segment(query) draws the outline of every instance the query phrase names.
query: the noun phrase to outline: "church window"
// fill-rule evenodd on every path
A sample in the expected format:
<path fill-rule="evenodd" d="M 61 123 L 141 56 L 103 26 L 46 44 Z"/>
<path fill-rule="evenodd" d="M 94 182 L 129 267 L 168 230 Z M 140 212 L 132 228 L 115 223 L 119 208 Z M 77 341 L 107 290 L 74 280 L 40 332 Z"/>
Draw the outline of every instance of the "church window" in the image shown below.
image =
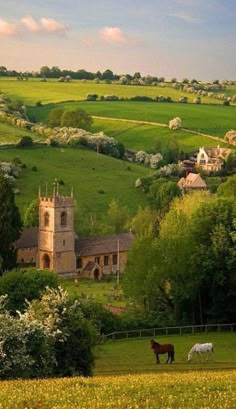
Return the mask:
<path fill-rule="evenodd" d="M 67 224 L 67 214 L 64 210 L 61 214 L 61 226 L 66 226 Z"/>
<path fill-rule="evenodd" d="M 113 265 L 117 265 L 117 254 L 113 254 L 112 259 L 112 263 Z"/>
<path fill-rule="evenodd" d="M 82 268 L 82 258 L 80 257 L 78 257 L 76 261 L 76 268 Z"/>
<path fill-rule="evenodd" d="M 24 263 L 24 259 L 22 257 L 21 259 L 21 263 Z"/>
<path fill-rule="evenodd" d="M 43 257 L 43 261 L 42 259 L 43 263 L 43 268 L 48 269 L 50 268 L 50 258 L 48 254 L 44 254 Z"/>
<path fill-rule="evenodd" d="M 95 263 L 99 264 L 100 262 L 100 257 L 95 257 Z"/>
<path fill-rule="evenodd" d="M 49 213 L 47 212 L 45 213 L 44 214 L 44 225 L 45 227 L 49 226 Z"/>
<path fill-rule="evenodd" d="M 65 246 L 66 241 L 64 239 L 63 242 L 63 246 Z"/>
<path fill-rule="evenodd" d="M 109 264 L 109 256 L 104 256 L 104 266 L 108 266 Z"/>

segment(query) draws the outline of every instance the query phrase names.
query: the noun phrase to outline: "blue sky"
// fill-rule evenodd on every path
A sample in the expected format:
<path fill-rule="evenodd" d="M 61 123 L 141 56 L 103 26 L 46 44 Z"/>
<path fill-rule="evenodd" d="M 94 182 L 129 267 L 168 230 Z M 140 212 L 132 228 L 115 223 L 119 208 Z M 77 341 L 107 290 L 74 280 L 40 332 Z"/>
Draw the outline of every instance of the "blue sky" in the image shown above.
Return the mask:
<path fill-rule="evenodd" d="M 119 74 L 139 71 L 144 75 L 149 74 L 159 76 L 207 80 L 218 79 L 236 79 L 236 0 L 99 0 L 0 0 L 0 39 L 1 59 L 0 64 L 10 69 L 27 70 L 39 70 L 42 65 L 55 66 L 76 70 L 82 68 L 92 71 L 110 69 Z"/>

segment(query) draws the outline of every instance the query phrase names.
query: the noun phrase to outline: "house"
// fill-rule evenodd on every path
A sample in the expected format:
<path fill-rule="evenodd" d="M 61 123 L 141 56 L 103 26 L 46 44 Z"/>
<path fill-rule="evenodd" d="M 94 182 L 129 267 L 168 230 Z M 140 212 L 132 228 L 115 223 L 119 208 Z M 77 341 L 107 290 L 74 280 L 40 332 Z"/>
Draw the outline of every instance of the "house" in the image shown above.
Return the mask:
<path fill-rule="evenodd" d="M 207 190 L 207 186 L 205 182 L 201 177 L 199 174 L 189 173 L 186 178 L 182 177 L 178 182 L 177 184 L 182 191 L 183 192 L 190 191 L 203 190 Z"/>
<path fill-rule="evenodd" d="M 231 149 L 226 148 L 222 148 L 218 147 L 210 147 L 208 148 L 200 147 L 197 156 L 196 161 L 196 165 L 202 168 L 206 173 L 217 172 L 221 171 L 226 160 L 231 152 Z"/>
<path fill-rule="evenodd" d="M 93 279 L 100 279 L 104 276 L 113 273 L 123 273 L 127 259 L 128 252 L 131 247 L 134 237 L 132 233 L 126 233 L 96 237 L 78 238 L 74 231 L 74 206 L 73 193 L 69 196 L 65 197 L 58 194 L 58 190 L 54 188 L 53 196 L 49 197 L 43 196 L 39 192 L 39 228 L 24 229 L 20 239 L 16 242 L 17 252 L 17 262 L 19 266 L 35 266 L 40 269 L 48 269 L 62 275 L 64 274 L 77 273 L 81 277 L 85 277 Z"/>

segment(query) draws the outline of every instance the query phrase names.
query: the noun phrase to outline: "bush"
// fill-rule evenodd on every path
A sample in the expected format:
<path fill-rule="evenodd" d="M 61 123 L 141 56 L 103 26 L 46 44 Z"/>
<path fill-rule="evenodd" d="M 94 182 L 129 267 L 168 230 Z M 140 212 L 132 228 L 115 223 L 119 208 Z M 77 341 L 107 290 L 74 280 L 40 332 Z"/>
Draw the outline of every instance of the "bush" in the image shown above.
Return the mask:
<path fill-rule="evenodd" d="M 96 101 L 98 99 L 98 95 L 96 94 L 87 94 L 86 100 L 87 99 L 89 101 Z"/>
<path fill-rule="evenodd" d="M 27 269 L 29 270 L 12 271 L 3 275 L 0 279 L 0 295 L 4 295 L 7 294 L 8 296 L 6 307 L 11 313 L 15 313 L 16 310 L 23 311 L 26 307 L 26 300 L 31 301 L 31 300 L 40 298 L 41 294 L 45 289 L 47 287 L 51 287 L 55 288 L 58 284 L 57 276 L 53 273 L 48 271 L 40 271 L 33 269 Z"/>
<path fill-rule="evenodd" d="M 33 145 L 33 141 L 31 137 L 29 136 L 23 136 L 20 140 L 17 145 L 20 148 L 24 148 L 31 147 Z"/>

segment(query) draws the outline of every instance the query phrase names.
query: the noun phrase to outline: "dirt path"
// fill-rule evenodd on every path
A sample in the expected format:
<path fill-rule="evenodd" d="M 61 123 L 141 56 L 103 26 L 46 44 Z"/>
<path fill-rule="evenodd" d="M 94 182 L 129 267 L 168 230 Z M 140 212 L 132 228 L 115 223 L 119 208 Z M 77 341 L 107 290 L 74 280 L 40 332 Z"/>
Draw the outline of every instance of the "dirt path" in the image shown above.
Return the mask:
<path fill-rule="evenodd" d="M 97 116 L 92 116 L 92 118 L 97 119 L 108 120 L 115 121 L 132 123 L 142 125 L 150 125 L 164 127 L 168 128 L 168 125 L 162 123 L 156 122 L 143 121 L 126 119 L 120 118 L 107 117 Z M 206 134 L 188 129 L 184 128 L 181 128 L 182 131 L 189 133 L 198 135 L 203 136 L 216 141 L 224 144 L 229 145 L 236 146 L 231 143 L 228 142 L 223 139 L 212 135 Z"/>

